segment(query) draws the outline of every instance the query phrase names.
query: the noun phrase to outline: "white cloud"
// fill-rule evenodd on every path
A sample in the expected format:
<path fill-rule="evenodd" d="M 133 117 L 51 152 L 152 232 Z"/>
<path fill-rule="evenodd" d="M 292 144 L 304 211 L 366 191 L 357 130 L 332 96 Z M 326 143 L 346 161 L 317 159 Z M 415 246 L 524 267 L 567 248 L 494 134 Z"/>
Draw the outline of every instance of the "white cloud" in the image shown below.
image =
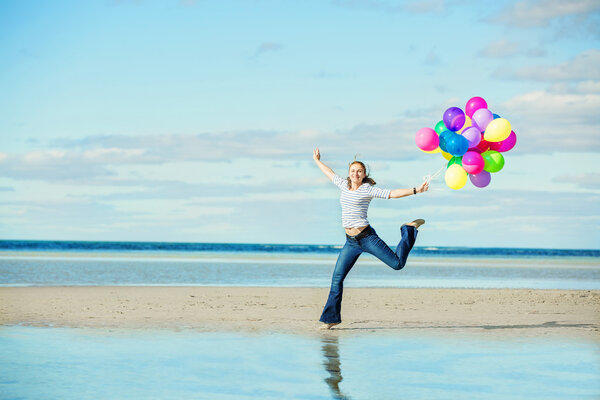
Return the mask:
<path fill-rule="evenodd" d="M 525 47 L 522 43 L 502 39 L 490 43 L 479 52 L 479 56 L 492 59 L 501 58 L 506 58 L 518 56 L 524 56 L 534 58 L 538 58 L 543 57 L 547 54 L 546 50 L 540 47 Z"/>
<path fill-rule="evenodd" d="M 561 82 L 552 84 L 548 89 L 548 93 L 559 94 L 600 94 L 600 81 L 585 81 L 581 82 Z"/>
<path fill-rule="evenodd" d="M 495 72 L 494 76 L 501 78 L 508 79 L 538 81 L 547 81 L 551 82 L 562 81 L 575 81 L 596 80 L 600 80 L 600 68 L 597 67 L 600 65 L 600 50 L 596 49 L 589 49 L 577 55 L 573 59 L 554 66 L 542 65 L 530 66 L 522 67 L 517 69 L 504 67 Z"/>
<path fill-rule="evenodd" d="M 520 46 L 519 43 L 506 40 L 503 39 L 489 44 L 483 49 L 481 50 L 479 54 L 484 57 L 489 58 L 504 58 L 514 56 L 518 54 L 520 50 Z"/>
<path fill-rule="evenodd" d="M 19 179 L 66 180 L 81 180 L 92 181 L 109 177 L 117 177 L 114 167 L 133 165 L 158 165 L 185 162 L 229 162 L 236 159 L 289 160 L 311 160 L 314 147 L 318 146 L 332 159 L 351 159 L 356 152 L 358 141 L 362 153 L 370 159 L 409 159 L 415 157 L 414 132 L 421 128 L 421 118 L 417 117 L 380 124 L 361 124 L 347 130 L 332 132 L 323 132 L 316 130 L 303 130 L 295 132 L 265 131 L 245 131 L 188 135 L 179 134 L 169 135 L 147 135 L 129 136 L 125 135 L 91 136 L 75 140 L 63 139 L 51 141 L 52 148 L 33 150 L 24 154 L 7 154 L 0 158 L 0 176 Z"/>
<path fill-rule="evenodd" d="M 235 160 L 302 161 L 311 160 L 313 147 L 319 146 L 329 160 L 351 160 L 357 152 L 372 163 L 415 159 L 421 155 L 414 145 L 414 135 L 421 127 L 434 125 L 446 107 L 460 103 L 459 99 L 452 99 L 421 110 L 405 110 L 402 118 L 381 123 L 359 124 L 349 129 L 331 132 L 308 129 L 297 131 L 241 131 L 187 135 L 182 134 L 129 136 L 123 135 L 90 136 L 79 139 L 59 139 L 49 142 L 50 148 L 33 150 L 23 154 L 0 153 L 0 176 L 9 178 L 120 187 L 135 186 L 135 175 L 141 166 L 156 166 L 186 162 L 194 163 L 231 162 Z M 600 80 L 585 80 L 580 82 L 555 84 L 548 89 L 523 93 L 513 97 L 492 110 L 509 119 L 519 139 L 518 152 L 597 151 L 600 147 L 600 129 L 595 121 L 600 105 Z M 153 181 L 145 182 L 137 196 L 148 197 L 168 197 L 168 193 L 190 193 L 198 189 L 179 184 L 170 187 L 162 185 L 156 177 Z M 249 172 L 250 180 L 256 177 L 256 172 Z M 567 65 L 577 64 L 577 59 Z"/>
<path fill-rule="evenodd" d="M 43 163 L 54 160 L 60 160 L 64 159 L 67 154 L 66 151 L 60 150 L 45 150 L 41 151 L 37 150 L 26 153 L 23 157 L 24 161 L 32 164 L 39 163 Z"/>
<path fill-rule="evenodd" d="M 581 174 L 573 175 L 562 175 L 557 177 L 552 181 L 559 183 L 571 183 L 576 184 L 580 187 L 585 188 L 596 189 L 600 189 L 600 172 L 586 172 Z"/>
<path fill-rule="evenodd" d="M 91 136 L 75 140 L 64 139 L 53 141 L 52 145 L 66 148 L 90 150 L 101 149 L 104 158 L 122 162 L 151 163 L 160 163 L 178 161 L 221 160 L 232 158 L 284 158 L 301 153 L 300 147 L 310 145 L 310 141 L 315 137 L 315 132 L 310 137 L 303 133 L 278 131 L 243 131 L 198 134 L 194 135 L 177 134 L 167 135 L 147 135 L 129 136 L 125 135 Z M 330 137 L 330 133 L 321 133 L 321 137 Z"/>
<path fill-rule="evenodd" d="M 403 8 L 404 10 L 415 13 L 441 13 L 445 11 L 445 0 L 419 0 L 415 1 L 412 1 L 406 1 Z"/>
<path fill-rule="evenodd" d="M 144 149 L 131 149 L 109 148 L 99 148 L 97 149 L 87 150 L 82 153 L 82 157 L 85 159 L 108 163 L 114 162 L 118 160 L 126 162 L 129 160 L 136 159 L 144 155 Z"/>
<path fill-rule="evenodd" d="M 576 91 L 574 92 L 587 94 L 600 93 L 600 81 L 583 81 L 585 82 L 580 82 L 576 85 L 575 90 Z"/>
<path fill-rule="evenodd" d="M 154 180 L 150 179 L 128 180 L 127 188 L 135 188 L 136 190 L 119 191 L 100 195 L 96 194 L 76 196 L 80 198 L 86 198 L 91 196 L 95 199 L 104 201 L 127 200 L 185 199 L 189 201 L 196 201 L 200 199 L 222 203 L 231 202 L 240 204 L 247 201 L 260 198 L 265 200 L 276 195 L 280 200 L 289 195 L 296 199 L 321 197 L 317 192 L 327 185 L 327 181 L 317 181 L 307 178 L 292 178 L 284 180 L 274 179 L 267 183 L 259 183 L 253 180 L 249 180 L 243 183 L 234 183 L 206 182 L 190 183 L 178 181 L 176 177 L 172 180 Z M 114 186 L 110 180 L 105 180 L 103 185 Z"/>
<path fill-rule="evenodd" d="M 506 115 L 517 134 L 519 151 L 530 152 L 568 151 L 579 152 L 600 152 L 600 127 L 596 124 L 597 112 L 600 108 L 600 94 L 559 94 L 546 91 L 533 91 L 516 96 L 505 102 L 501 115 Z"/>
<path fill-rule="evenodd" d="M 16 179 L 28 179 L 53 181 L 62 180 L 86 180 L 101 177 L 116 176 L 116 173 L 99 164 L 86 161 L 76 154 L 71 154 L 67 151 L 49 150 L 45 151 L 41 150 L 37 150 L 21 155 L 10 155 L 0 161 L 0 176 Z"/>
<path fill-rule="evenodd" d="M 279 43 L 271 42 L 262 42 L 258 47 L 255 52 L 254 57 L 258 57 L 264 54 L 268 53 L 281 51 L 283 49 L 283 45 Z"/>
<path fill-rule="evenodd" d="M 552 119 L 551 123 L 590 123 L 590 128 L 595 130 L 600 129 L 597 125 L 591 125 L 597 118 L 597 113 L 600 108 L 600 94 L 554 94 L 543 91 L 534 91 L 513 97 L 504 104 L 510 113 L 517 113 L 525 115 L 529 118 L 543 118 Z"/>
<path fill-rule="evenodd" d="M 523 27 L 545 26 L 555 19 L 574 16 L 587 16 L 600 9 L 600 3 L 596 0 L 546 0 L 536 1 L 526 0 L 517 3 L 503 11 L 499 12 L 502 16 L 499 20 L 505 24 L 512 26 Z"/>
<path fill-rule="evenodd" d="M 547 51 L 544 48 L 540 47 L 533 47 L 526 50 L 525 53 L 526 56 L 534 58 L 538 58 L 543 57 L 547 55 Z"/>
<path fill-rule="evenodd" d="M 378 11 L 388 13 L 395 13 L 404 12 L 420 14 L 426 14 L 441 13 L 446 11 L 445 0 L 414 0 L 404 1 L 382 0 L 333 0 L 333 4 L 341 7 L 355 9 L 364 9 Z"/>

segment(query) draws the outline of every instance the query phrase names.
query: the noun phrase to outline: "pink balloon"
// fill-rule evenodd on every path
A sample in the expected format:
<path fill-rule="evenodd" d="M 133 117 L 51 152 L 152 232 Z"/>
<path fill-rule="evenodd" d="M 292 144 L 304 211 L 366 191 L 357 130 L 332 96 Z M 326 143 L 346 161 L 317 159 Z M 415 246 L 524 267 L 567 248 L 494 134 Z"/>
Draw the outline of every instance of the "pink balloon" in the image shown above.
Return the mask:
<path fill-rule="evenodd" d="M 473 97 L 467 101 L 465 108 L 465 114 L 471 118 L 472 118 L 474 113 L 478 110 L 483 108 L 487 108 L 487 104 L 486 102 L 483 98 L 479 97 Z"/>
<path fill-rule="evenodd" d="M 498 142 L 490 142 L 490 148 L 491 150 L 495 150 L 499 152 L 506 152 L 510 150 L 515 146 L 516 142 L 516 135 L 514 131 L 511 131 L 511 132 L 508 138 L 502 141 Z"/>
<path fill-rule="evenodd" d="M 470 174 L 469 177 L 473 185 L 480 188 L 486 187 L 490 183 L 491 179 L 491 175 L 488 171 L 483 171 L 478 174 Z"/>
<path fill-rule="evenodd" d="M 481 108 L 474 112 L 472 119 L 472 125 L 477 128 L 482 132 L 484 132 L 488 125 L 494 118 L 492 112 L 486 108 Z"/>
<path fill-rule="evenodd" d="M 436 149 L 439 145 L 439 138 L 436 132 L 432 129 L 427 127 L 419 130 L 416 135 L 415 140 L 417 147 L 424 151 L 431 151 Z"/>
<path fill-rule="evenodd" d="M 468 140 L 469 144 L 469 148 L 471 148 L 475 147 L 480 143 L 481 139 L 482 136 L 480 131 L 475 127 L 469 127 L 462 132 L 462 136 L 466 138 Z"/>
<path fill-rule="evenodd" d="M 469 151 L 463 155 L 462 161 L 462 165 L 466 172 L 470 174 L 478 174 L 483 171 L 484 166 L 485 162 L 481 154 L 476 151 Z"/>

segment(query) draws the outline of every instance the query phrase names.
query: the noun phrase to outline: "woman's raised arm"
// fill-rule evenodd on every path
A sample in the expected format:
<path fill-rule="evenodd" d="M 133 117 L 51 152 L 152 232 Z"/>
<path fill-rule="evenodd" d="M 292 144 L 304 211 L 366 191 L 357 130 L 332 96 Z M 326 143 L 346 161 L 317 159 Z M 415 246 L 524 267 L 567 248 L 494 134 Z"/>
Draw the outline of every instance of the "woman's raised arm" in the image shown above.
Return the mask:
<path fill-rule="evenodd" d="M 390 199 L 395 198 L 399 198 L 411 195 L 418 193 L 422 193 L 428 190 L 429 186 L 429 182 L 425 181 L 418 187 L 407 189 L 395 189 L 391 191 L 390 195 Z"/>
<path fill-rule="evenodd" d="M 321 171 L 331 180 L 333 180 L 335 174 L 333 170 L 320 161 L 320 153 L 318 148 L 317 148 L 313 150 L 313 159 Z"/>

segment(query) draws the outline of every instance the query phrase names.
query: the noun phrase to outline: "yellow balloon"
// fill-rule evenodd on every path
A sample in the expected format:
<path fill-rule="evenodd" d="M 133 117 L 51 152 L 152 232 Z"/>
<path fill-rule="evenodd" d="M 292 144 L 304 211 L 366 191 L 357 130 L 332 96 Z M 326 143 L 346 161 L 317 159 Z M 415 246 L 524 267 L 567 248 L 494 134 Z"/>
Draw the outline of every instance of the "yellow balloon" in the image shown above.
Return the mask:
<path fill-rule="evenodd" d="M 442 151 L 439 147 L 439 146 L 435 149 L 430 151 L 426 151 L 421 149 L 421 151 L 423 151 L 425 153 L 429 154 L 433 154 L 442 152 Z"/>
<path fill-rule="evenodd" d="M 510 136 L 511 130 L 511 125 L 507 119 L 501 118 L 497 118 L 490 122 L 486 128 L 484 135 L 484 139 L 489 142 L 498 142 L 502 141 L 506 139 Z"/>
<path fill-rule="evenodd" d="M 465 115 L 465 123 L 463 127 L 463 128 L 458 132 L 462 134 L 463 131 L 468 128 L 472 126 L 472 121 L 470 117 Z"/>
<path fill-rule="evenodd" d="M 447 160 L 450 160 L 453 156 L 453 155 L 448 153 L 441 150 L 439 151 L 441 152 L 443 157 Z"/>
<path fill-rule="evenodd" d="M 445 175 L 445 179 L 447 186 L 451 188 L 456 190 L 460 189 L 466 185 L 467 179 L 467 173 L 462 166 L 457 164 L 453 164 L 448 167 Z"/>

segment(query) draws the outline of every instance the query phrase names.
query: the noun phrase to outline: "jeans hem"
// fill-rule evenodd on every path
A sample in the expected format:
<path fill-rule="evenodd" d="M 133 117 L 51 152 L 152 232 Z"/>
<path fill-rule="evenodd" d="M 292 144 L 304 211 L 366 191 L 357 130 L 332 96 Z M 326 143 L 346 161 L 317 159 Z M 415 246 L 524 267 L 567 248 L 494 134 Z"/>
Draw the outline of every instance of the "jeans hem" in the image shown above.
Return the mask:
<path fill-rule="evenodd" d="M 336 321 L 324 321 L 323 319 L 319 319 L 320 322 L 327 323 L 340 323 L 342 322 L 341 319 Z"/>

